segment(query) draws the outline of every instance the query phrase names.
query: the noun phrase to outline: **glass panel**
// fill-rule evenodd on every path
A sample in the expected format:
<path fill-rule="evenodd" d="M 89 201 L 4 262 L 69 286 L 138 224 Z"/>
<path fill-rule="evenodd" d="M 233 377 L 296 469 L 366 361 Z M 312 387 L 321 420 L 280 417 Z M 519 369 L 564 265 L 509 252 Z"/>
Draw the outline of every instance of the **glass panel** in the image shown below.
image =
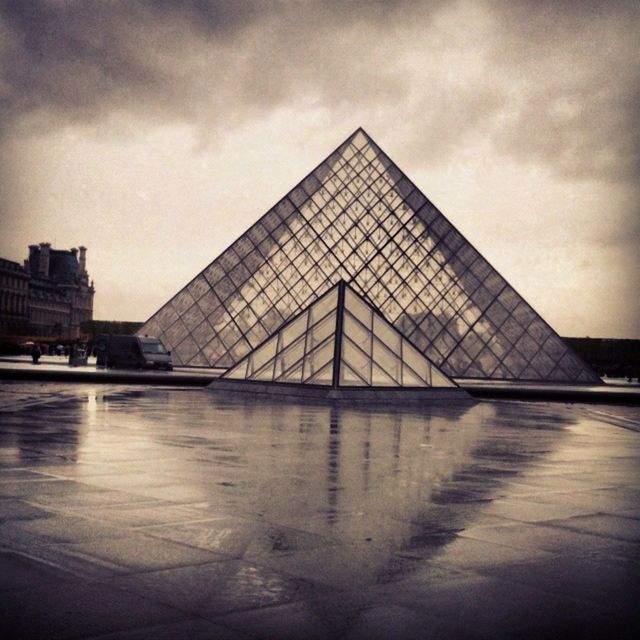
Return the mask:
<path fill-rule="evenodd" d="M 343 335 L 342 344 L 342 354 L 341 358 L 344 365 L 344 362 L 363 379 L 367 384 L 371 384 L 371 359 L 353 344 L 348 337 Z"/>
<path fill-rule="evenodd" d="M 266 362 L 274 358 L 276 354 L 277 340 L 277 336 L 274 336 L 258 349 L 251 354 L 251 371 L 254 372 L 263 367 Z"/>
<path fill-rule="evenodd" d="M 168 340 L 170 344 L 165 346 L 169 346 L 173 347 L 181 342 L 186 336 L 188 332 L 181 320 L 178 320 L 168 328 L 164 333 Z"/>
<path fill-rule="evenodd" d="M 560 365 L 567 374 L 568 379 L 576 379 L 581 367 L 575 356 L 568 352 L 567 352 L 560 361 Z"/>
<path fill-rule="evenodd" d="M 298 318 L 282 329 L 280 333 L 281 337 L 280 348 L 282 349 L 286 347 L 302 335 L 304 334 L 307 328 L 308 316 L 308 312 L 303 312 Z"/>
<path fill-rule="evenodd" d="M 566 347 L 564 343 L 560 339 L 560 338 L 554 335 L 551 335 L 544 345 L 544 349 L 546 353 L 550 355 L 556 362 L 562 355 L 566 351 Z"/>
<path fill-rule="evenodd" d="M 349 338 L 367 354 L 371 354 L 371 346 L 372 334 L 356 320 L 351 315 L 349 312 L 345 312 L 344 317 L 343 331 Z"/>
<path fill-rule="evenodd" d="M 320 300 L 316 303 L 313 306 L 310 310 L 311 314 L 311 323 L 315 324 L 323 317 L 336 308 L 337 304 L 337 288 L 334 288 Z"/>
<path fill-rule="evenodd" d="M 411 317 L 407 314 L 403 314 L 396 320 L 395 325 L 396 329 L 403 335 L 410 335 L 415 328 L 415 324 Z"/>
<path fill-rule="evenodd" d="M 154 316 L 154 320 L 165 330 L 178 319 L 178 315 L 175 310 L 169 302 Z"/>
<path fill-rule="evenodd" d="M 476 252 L 477 256 L 476 260 L 471 264 L 471 269 L 478 279 L 484 282 L 493 295 L 497 294 L 502 287 L 501 278 L 493 279 L 489 278 L 491 268 L 487 262 Z"/>
<path fill-rule="evenodd" d="M 263 292 L 257 295 L 251 303 L 251 307 L 253 311 L 258 317 L 262 318 L 263 314 L 269 310 L 272 304 L 270 298 Z"/>
<path fill-rule="evenodd" d="M 487 347 L 476 357 L 475 361 L 482 370 L 485 375 L 490 375 L 498 364 L 498 360 L 491 352 Z"/>
<path fill-rule="evenodd" d="M 331 314 L 309 329 L 307 333 L 307 341 L 306 350 L 309 352 L 331 335 L 334 335 L 336 324 L 336 313 L 332 312 Z"/>
<path fill-rule="evenodd" d="M 236 290 L 236 289 L 232 281 L 225 275 L 215 286 L 215 292 L 221 300 L 224 300 Z"/>
<path fill-rule="evenodd" d="M 231 271 L 229 275 L 236 287 L 241 284 L 249 277 L 250 273 L 247 268 L 244 264 L 241 263 L 234 267 Z"/>
<path fill-rule="evenodd" d="M 212 338 L 215 332 L 208 322 L 205 319 L 198 327 L 192 331 L 192 335 L 197 344 L 206 345 L 208 341 Z"/>
<path fill-rule="evenodd" d="M 528 326 L 528 332 L 534 339 L 537 343 L 542 345 L 545 341 L 549 334 L 549 330 L 541 319 L 537 318 Z"/>
<path fill-rule="evenodd" d="M 254 348 L 260 344 L 268 335 L 266 330 L 262 326 L 258 321 L 246 334 L 247 339 Z"/>
<path fill-rule="evenodd" d="M 252 227 L 247 231 L 247 235 L 252 241 L 256 245 L 260 243 L 267 235 L 267 233 L 263 226 L 258 222 Z"/>
<path fill-rule="evenodd" d="M 275 373 L 276 377 L 282 376 L 286 371 L 298 363 L 301 363 L 304 353 L 305 338 L 303 336 L 284 350 L 280 352 L 276 357 L 276 362 Z"/>
<path fill-rule="evenodd" d="M 204 319 L 204 315 L 197 304 L 195 304 L 185 312 L 181 319 L 190 331 L 197 327 Z"/>
<path fill-rule="evenodd" d="M 482 284 L 473 292 L 472 299 L 480 309 L 486 309 L 493 301 L 493 297 Z"/>
<path fill-rule="evenodd" d="M 298 384 L 302 382 L 302 362 L 299 365 L 289 370 L 280 377 L 275 379 L 275 381 L 280 382 L 298 383 Z"/>
<path fill-rule="evenodd" d="M 503 361 L 516 377 L 519 377 L 521 373 L 525 368 L 527 363 L 525 359 L 516 349 L 512 349 Z"/>
<path fill-rule="evenodd" d="M 224 377 L 234 379 L 247 379 L 247 372 L 248 360 L 243 360 L 237 365 L 226 373 Z"/>
<path fill-rule="evenodd" d="M 230 355 L 232 356 L 235 361 L 239 360 L 245 356 L 251 349 L 251 347 L 247 341 L 241 338 L 229 351 Z"/>
<path fill-rule="evenodd" d="M 431 385 L 434 387 L 454 387 L 455 385 L 452 381 L 447 378 L 434 367 L 431 367 Z"/>
<path fill-rule="evenodd" d="M 491 291 L 496 296 L 502 289 L 506 283 L 502 277 L 496 272 L 492 271 L 484 280 L 484 284 L 490 292 Z M 490 268 L 487 262 L 487 266 L 490 270 Z"/>
<path fill-rule="evenodd" d="M 340 367 L 339 384 L 345 386 L 367 386 L 367 383 L 364 381 L 355 373 L 343 362 L 342 362 Z"/>
<path fill-rule="evenodd" d="M 250 328 L 256 324 L 257 318 L 254 312 L 249 307 L 245 307 L 234 319 L 236 323 L 244 334 L 246 335 Z"/>
<path fill-rule="evenodd" d="M 378 386 L 397 387 L 398 383 L 393 379 L 384 371 L 373 362 L 372 369 L 372 386 Z"/>
<path fill-rule="evenodd" d="M 305 383 L 312 384 L 331 385 L 333 381 L 333 363 L 331 362 L 328 364 L 310 378 L 304 380 Z"/>
<path fill-rule="evenodd" d="M 373 358 L 374 362 L 390 375 L 395 381 L 397 385 L 401 384 L 401 359 L 391 351 L 378 340 L 374 338 L 373 349 Z"/>
<path fill-rule="evenodd" d="M 537 351 L 538 351 L 539 347 L 537 343 L 525 332 L 518 341 L 516 345 L 522 354 L 530 360 Z"/>
<path fill-rule="evenodd" d="M 531 308 L 523 301 L 516 308 L 513 313 L 513 317 L 515 317 L 522 326 L 526 328 L 531 321 L 535 318 L 535 314 Z"/>
<path fill-rule="evenodd" d="M 207 280 L 212 286 L 216 284 L 218 280 L 224 276 L 224 271 L 220 265 L 219 265 L 217 260 L 216 260 L 204 270 L 203 274 Z"/>
<path fill-rule="evenodd" d="M 385 303 L 382 308 L 384 314 L 391 322 L 395 321 L 402 311 L 401 307 L 397 304 L 393 298 L 389 298 Z"/>
<path fill-rule="evenodd" d="M 407 366 L 403 364 L 402 385 L 404 387 L 422 387 L 429 386 L 424 380 L 419 377 Z"/>
<path fill-rule="evenodd" d="M 218 262 L 227 273 L 239 262 L 239 258 L 233 249 L 229 248 L 218 258 Z"/>
<path fill-rule="evenodd" d="M 220 356 L 226 352 L 226 348 L 220 340 L 215 336 L 205 347 L 202 351 L 205 356 L 209 362 L 212 366 L 218 360 Z"/>
<path fill-rule="evenodd" d="M 471 358 L 475 358 L 477 354 L 481 351 L 484 346 L 484 342 L 476 335 L 474 331 L 470 331 L 465 337 L 462 342 L 462 346 Z"/>
<path fill-rule="evenodd" d="M 493 354 L 500 359 L 504 356 L 511 347 L 511 345 L 501 336 L 491 336 L 489 339 L 488 345 Z"/>
<path fill-rule="evenodd" d="M 276 330 L 281 323 L 282 325 L 282 317 L 278 311 L 274 309 L 270 309 L 269 311 L 262 316 L 260 318 L 261 323 L 268 332 L 272 332 Z"/>
<path fill-rule="evenodd" d="M 210 286 L 204 277 L 205 276 L 200 275 L 189 284 L 187 288 L 192 296 L 196 301 L 200 299 L 206 292 L 210 291 Z"/>
<path fill-rule="evenodd" d="M 241 336 L 240 330 L 238 328 L 233 322 L 229 322 L 219 333 L 219 336 L 227 347 L 227 348 L 231 348 L 238 340 Z"/>
<path fill-rule="evenodd" d="M 519 377 L 523 380 L 534 380 L 539 379 L 540 375 L 530 364 L 522 371 Z"/>
<path fill-rule="evenodd" d="M 311 352 L 306 354 L 304 360 L 304 379 L 314 376 L 317 371 L 325 367 L 326 364 L 333 361 L 335 342 L 333 338 L 329 338 L 323 345 Z"/>
<path fill-rule="evenodd" d="M 509 315 L 508 313 L 500 302 L 496 300 L 485 312 L 490 319 L 494 323 L 495 327 L 499 327 Z"/>
<path fill-rule="evenodd" d="M 244 258 L 253 248 L 253 244 L 246 234 L 239 238 L 233 245 L 234 249 L 240 258 Z"/>
<path fill-rule="evenodd" d="M 355 295 L 350 289 L 346 288 L 345 293 L 345 308 L 349 310 L 363 325 L 369 329 L 371 329 L 372 323 L 372 309 L 370 308 Z"/>
<path fill-rule="evenodd" d="M 185 289 L 173 298 L 171 302 L 174 308 L 179 315 L 183 313 L 187 309 L 192 306 L 195 301 L 188 291 Z"/>
<path fill-rule="evenodd" d="M 257 371 L 252 375 L 250 379 L 261 381 L 266 381 L 270 382 L 273 381 L 274 368 L 275 360 L 272 360 L 261 369 Z"/>
<path fill-rule="evenodd" d="M 457 347 L 447 358 L 447 365 L 452 371 L 459 371 L 464 372 L 471 363 L 471 359 L 461 347 Z M 437 359 L 437 356 L 429 354 L 431 359 Z"/>
<path fill-rule="evenodd" d="M 194 356 L 198 351 L 197 345 L 191 337 L 187 336 L 178 346 L 174 348 L 173 355 L 176 359 L 179 359 L 182 363 L 187 364 Z"/>
<path fill-rule="evenodd" d="M 515 343 L 517 339 L 524 331 L 522 327 L 512 318 L 508 318 L 501 327 L 500 332 L 508 338 L 511 343 Z"/>
<path fill-rule="evenodd" d="M 543 377 L 545 377 L 550 373 L 554 366 L 554 361 L 543 351 L 539 351 L 534 357 L 532 361 L 533 366 L 536 368 Z"/>
<path fill-rule="evenodd" d="M 425 384 L 429 384 L 430 380 L 430 371 L 431 367 L 429 361 L 409 343 L 405 340 L 403 340 L 402 349 L 402 356 L 403 362 L 409 366 L 417 374 L 421 377 Z M 403 376 L 406 369 L 406 367 L 403 367 Z"/>
<path fill-rule="evenodd" d="M 412 209 L 416 211 L 426 204 L 427 200 L 422 193 L 415 189 L 407 198 L 407 202 Z"/>

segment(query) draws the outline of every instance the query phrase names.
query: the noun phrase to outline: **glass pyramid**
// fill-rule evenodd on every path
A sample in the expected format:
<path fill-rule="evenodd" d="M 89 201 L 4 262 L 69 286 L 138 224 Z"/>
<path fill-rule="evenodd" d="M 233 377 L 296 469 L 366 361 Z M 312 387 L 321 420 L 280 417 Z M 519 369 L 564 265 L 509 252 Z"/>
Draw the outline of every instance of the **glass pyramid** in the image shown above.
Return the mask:
<path fill-rule="evenodd" d="M 344 280 L 449 376 L 488 379 L 600 382 L 599 378 L 564 342 L 396 166 L 362 129 L 358 129 L 334 152 L 147 321 L 138 333 L 159 336 L 172 352 L 175 365 L 231 368 L 284 322 L 293 317 L 340 280 Z"/>
<path fill-rule="evenodd" d="M 448 378 L 377 312 L 345 283 L 341 281 L 299 314 L 286 323 L 269 338 L 225 373 L 221 378 L 266 382 L 308 384 L 339 387 L 457 387 L 454 383 Z"/>

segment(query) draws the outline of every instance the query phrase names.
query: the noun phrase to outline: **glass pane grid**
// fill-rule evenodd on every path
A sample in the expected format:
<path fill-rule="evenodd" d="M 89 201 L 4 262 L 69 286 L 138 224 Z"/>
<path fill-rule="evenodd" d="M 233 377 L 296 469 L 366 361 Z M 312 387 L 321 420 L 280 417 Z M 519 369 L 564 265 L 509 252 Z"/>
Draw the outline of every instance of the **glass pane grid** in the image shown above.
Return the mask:
<path fill-rule="evenodd" d="M 425 340 L 432 340 L 434 314 L 442 319 L 450 331 L 463 338 L 470 326 L 486 340 L 485 351 L 474 354 L 483 361 L 466 368 L 488 370 L 504 355 L 503 362 L 494 369 L 501 375 L 507 370 L 516 378 L 515 369 L 544 376 L 554 362 L 553 376 L 592 376 L 579 360 L 568 358 L 559 363 L 566 349 L 554 333 L 380 150 L 366 144 L 366 136 L 358 134 L 365 142 L 359 151 L 347 145 L 316 169 L 187 286 L 181 293 L 152 317 L 154 330 L 180 343 L 167 345 L 194 351 L 181 326 L 195 336 L 196 350 L 190 359 L 211 359 L 218 356 L 213 339 L 224 330 L 224 345 L 229 345 L 228 327 L 235 326 L 251 342 L 278 318 L 265 307 L 280 310 L 280 319 L 300 310 L 299 300 L 310 301 L 320 283 L 334 282 L 338 275 L 351 280 L 395 323 L 418 340 L 426 354 Z M 233 357 L 248 344 L 239 338 L 231 346 Z M 218 312 L 220 305 L 232 313 L 233 325 Z M 217 333 L 201 348 L 209 326 Z M 445 344 L 434 344 L 434 350 L 441 353 Z M 470 354 L 459 355 L 460 363 Z M 264 323 L 255 320 L 264 314 Z"/>

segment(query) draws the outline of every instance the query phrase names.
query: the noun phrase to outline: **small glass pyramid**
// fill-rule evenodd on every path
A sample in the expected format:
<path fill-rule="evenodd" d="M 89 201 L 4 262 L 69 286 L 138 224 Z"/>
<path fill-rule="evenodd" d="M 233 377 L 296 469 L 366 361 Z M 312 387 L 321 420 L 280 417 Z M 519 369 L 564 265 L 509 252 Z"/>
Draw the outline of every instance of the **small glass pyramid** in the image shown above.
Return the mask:
<path fill-rule="evenodd" d="M 221 379 L 343 387 L 421 387 L 456 388 L 457 386 L 352 289 L 344 281 L 340 282 L 299 314 L 279 328 L 275 333 L 223 375 Z"/>
<path fill-rule="evenodd" d="M 407 339 L 450 377 L 469 378 L 600 383 L 599 377 L 566 344 L 407 177 L 362 129 L 358 130 L 147 321 L 138 333 L 159 336 L 171 351 L 175 365 L 231 368 L 282 325 L 343 279 Z"/>

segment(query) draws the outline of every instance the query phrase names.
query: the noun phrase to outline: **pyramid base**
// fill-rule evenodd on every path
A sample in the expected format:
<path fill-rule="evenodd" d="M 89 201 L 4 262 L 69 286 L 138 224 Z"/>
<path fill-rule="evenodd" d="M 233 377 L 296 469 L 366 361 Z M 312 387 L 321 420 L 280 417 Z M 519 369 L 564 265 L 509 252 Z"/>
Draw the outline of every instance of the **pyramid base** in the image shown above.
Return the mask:
<path fill-rule="evenodd" d="M 264 383 L 253 381 L 242 381 L 219 378 L 213 381 L 205 388 L 210 391 L 237 394 L 248 394 L 266 396 L 278 399 L 299 401 L 304 400 L 341 404 L 410 405 L 421 405 L 461 403 L 470 403 L 474 401 L 470 394 L 461 388 L 437 388 L 343 387 L 338 388 L 280 383 Z"/>

